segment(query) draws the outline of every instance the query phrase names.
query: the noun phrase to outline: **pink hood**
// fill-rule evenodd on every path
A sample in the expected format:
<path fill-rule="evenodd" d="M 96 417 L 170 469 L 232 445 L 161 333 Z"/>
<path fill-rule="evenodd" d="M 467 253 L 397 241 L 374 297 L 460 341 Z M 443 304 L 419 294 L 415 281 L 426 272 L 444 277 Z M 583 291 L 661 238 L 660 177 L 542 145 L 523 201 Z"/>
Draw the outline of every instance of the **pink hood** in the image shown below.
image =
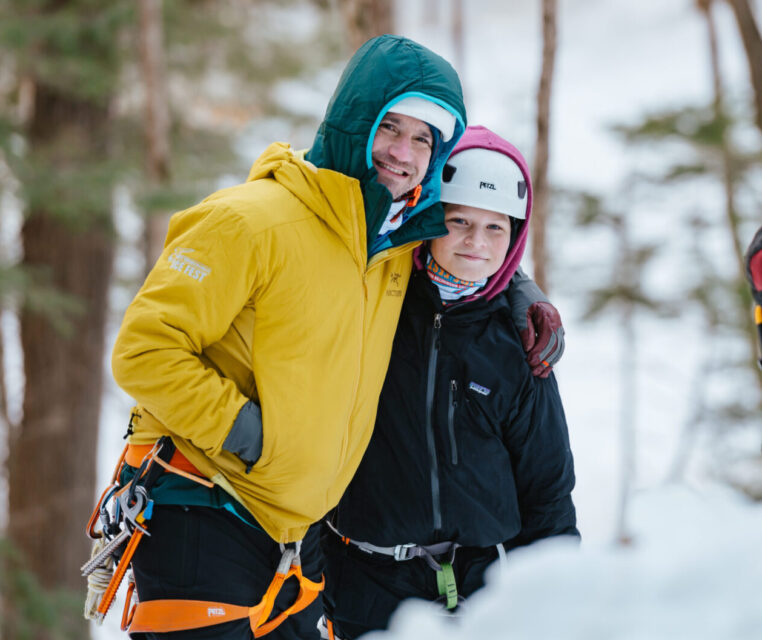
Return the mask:
<path fill-rule="evenodd" d="M 521 222 L 518 232 L 501 268 L 489 279 L 486 285 L 476 294 L 472 298 L 486 296 L 488 300 L 494 297 L 508 286 L 510 280 L 518 267 L 526 245 L 533 198 L 533 194 L 529 170 L 526 161 L 520 152 L 513 145 L 483 126 L 468 126 L 465 132 L 451 154 L 450 158 L 467 149 L 481 148 L 500 152 L 512 159 L 520 168 L 525 179 L 527 187 L 526 219 Z M 420 269 L 424 267 L 421 254 L 423 249 L 419 248 L 414 254 L 415 266 Z"/>

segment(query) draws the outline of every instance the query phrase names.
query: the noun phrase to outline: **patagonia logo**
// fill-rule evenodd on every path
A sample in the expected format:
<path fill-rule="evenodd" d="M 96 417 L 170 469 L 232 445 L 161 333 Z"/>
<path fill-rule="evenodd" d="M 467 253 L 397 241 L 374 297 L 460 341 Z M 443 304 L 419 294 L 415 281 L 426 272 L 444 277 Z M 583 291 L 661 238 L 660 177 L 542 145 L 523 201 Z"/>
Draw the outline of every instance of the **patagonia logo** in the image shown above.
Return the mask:
<path fill-rule="evenodd" d="M 211 268 L 201 263 L 190 258 L 187 254 L 195 250 L 188 248 L 177 248 L 168 258 L 171 268 L 185 274 L 199 282 L 203 281 L 204 278 L 211 273 Z"/>
<path fill-rule="evenodd" d="M 471 381 L 468 388 L 482 395 L 487 396 L 491 393 L 490 389 Z"/>
<path fill-rule="evenodd" d="M 207 616 L 211 618 L 212 617 L 216 617 L 225 616 L 226 613 L 224 608 L 218 607 L 207 607 Z"/>
<path fill-rule="evenodd" d="M 479 188 L 482 189 L 496 190 L 494 183 L 490 183 L 482 181 L 479 185 Z"/>

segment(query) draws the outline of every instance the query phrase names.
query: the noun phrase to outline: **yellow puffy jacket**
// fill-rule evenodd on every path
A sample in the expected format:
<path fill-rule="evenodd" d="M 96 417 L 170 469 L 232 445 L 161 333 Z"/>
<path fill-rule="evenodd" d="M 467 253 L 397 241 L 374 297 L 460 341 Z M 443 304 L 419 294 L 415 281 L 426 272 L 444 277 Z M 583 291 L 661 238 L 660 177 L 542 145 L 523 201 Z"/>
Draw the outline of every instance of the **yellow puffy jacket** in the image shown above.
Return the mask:
<path fill-rule="evenodd" d="M 172 219 L 163 254 L 126 313 L 112 356 L 115 380 L 139 402 L 131 443 L 152 444 L 158 436 L 170 434 L 180 451 L 202 472 L 245 506 L 274 540 L 285 542 L 302 538 L 308 527 L 336 505 L 354 473 L 368 444 L 412 262 L 412 250 L 420 240 L 446 234 L 439 192 L 441 168 L 467 125 L 458 75 L 446 61 L 421 45 L 400 36 L 386 35 L 367 41 L 348 63 L 305 161 L 283 144 L 271 145 L 255 164 L 246 183 L 216 193 Z M 451 112 L 457 121 L 450 141 L 437 140 L 417 205 L 410 205 L 408 221 L 379 243 L 377 235 L 391 203 L 391 193 L 376 181 L 371 159 L 373 138 L 382 116 L 394 103 L 408 96 L 428 98 Z M 250 398 L 262 406 L 263 454 L 247 475 L 242 461 L 221 448 L 240 410 Z M 377 251 L 368 262 L 367 242 Z"/>
<path fill-rule="evenodd" d="M 149 444 L 169 433 L 180 451 L 202 472 L 244 504 L 275 541 L 287 542 L 302 538 L 308 527 L 336 505 L 358 466 L 369 439 L 411 265 L 413 243 L 384 250 L 367 263 L 365 218 L 359 182 L 336 172 L 317 168 L 295 155 L 286 144 L 275 143 L 256 161 L 246 183 L 216 192 L 197 205 L 173 216 L 162 255 L 127 311 L 113 351 L 113 373 L 118 384 L 139 402 L 131 443 Z M 262 405 L 263 453 L 248 475 L 238 457 L 220 449 L 240 409 L 250 398 Z"/>

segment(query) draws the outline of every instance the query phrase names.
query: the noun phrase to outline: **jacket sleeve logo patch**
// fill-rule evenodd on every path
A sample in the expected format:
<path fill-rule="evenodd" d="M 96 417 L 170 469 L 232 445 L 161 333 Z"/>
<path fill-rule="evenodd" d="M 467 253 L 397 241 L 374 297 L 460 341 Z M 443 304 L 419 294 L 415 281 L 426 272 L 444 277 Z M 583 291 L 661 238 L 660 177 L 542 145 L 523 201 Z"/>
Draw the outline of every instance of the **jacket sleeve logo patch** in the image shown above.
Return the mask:
<path fill-rule="evenodd" d="M 201 263 L 190 258 L 187 254 L 195 250 L 188 248 L 177 248 L 168 258 L 171 268 L 185 274 L 199 282 L 203 281 L 204 278 L 211 273 L 211 268 Z"/>
<path fill-rule="evenodd" d="M 487 396 L 491 393 L 490 389 L 471 381 L 468 388 L 482 395 Z"/>

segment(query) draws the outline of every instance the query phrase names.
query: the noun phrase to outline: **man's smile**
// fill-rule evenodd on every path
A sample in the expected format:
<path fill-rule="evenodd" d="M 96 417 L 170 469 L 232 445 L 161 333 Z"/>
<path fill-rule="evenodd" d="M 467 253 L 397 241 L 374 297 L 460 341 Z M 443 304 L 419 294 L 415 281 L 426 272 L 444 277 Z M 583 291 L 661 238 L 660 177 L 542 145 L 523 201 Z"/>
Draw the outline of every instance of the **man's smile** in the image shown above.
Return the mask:
<path fill-rule="evenodd" d="M 399 176 L 404 177 L 411 175 L 403 169 L 393 166 L 382 161 L 378 159 L 374 159 L 374 163 L 375 163 L 377 167 L 392 173 Z"/>

